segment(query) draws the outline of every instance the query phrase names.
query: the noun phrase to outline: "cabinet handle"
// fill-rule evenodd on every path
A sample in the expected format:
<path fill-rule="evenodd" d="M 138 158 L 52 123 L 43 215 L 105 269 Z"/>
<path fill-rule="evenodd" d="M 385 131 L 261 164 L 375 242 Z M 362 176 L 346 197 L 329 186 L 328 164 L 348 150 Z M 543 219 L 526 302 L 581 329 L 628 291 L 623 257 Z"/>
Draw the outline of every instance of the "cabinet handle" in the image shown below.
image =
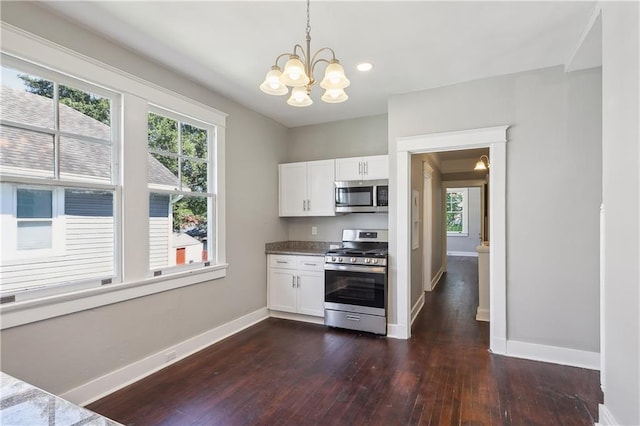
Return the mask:
<path fill-rule="evenodd" d="M 281 264 L 285 264 L 289 263 L 287 261 L 277 260 L 276 259 L 276 263 Z"/>
<path fill-rule="evenodd" d="M 297 276 L 297 288 L 301 287 L 300 286 L 300 276 Z"/>
<path fill-rule="evenodd" d="M 307 200 L 307 211 L 310 211 L 310 200 Z"/>
<path fill-rule="evenodd" d="M 358 316 L 350 315 L 346 315 L 345 318 L 349 320 L 356 321 L 360 321 L 361 318 Z"/>
<path fill-rule="evenodd" d="M 317 266 L 317 264 L 313 263 L 306 263 L 305 261 L 304 265 L 309 266 Z"/>
<path fill-rule="evenodd" d="M 364 174 L 367 175 L 368 175 L 368 161 L 366 162 L 364 162 L 364 171 L 365 169 Z"/>
<path fill-rule="evenodd" d="M 295 275 L 292 275 L 292 288 L 295 288 L 295 279 L 296 279 Z"/>
<path fill-rule="evenodd" d="M 359 173 L 357 174 L 361 175 L 363 174 L 362 169 L 362 162 L 359 162 Z"/>

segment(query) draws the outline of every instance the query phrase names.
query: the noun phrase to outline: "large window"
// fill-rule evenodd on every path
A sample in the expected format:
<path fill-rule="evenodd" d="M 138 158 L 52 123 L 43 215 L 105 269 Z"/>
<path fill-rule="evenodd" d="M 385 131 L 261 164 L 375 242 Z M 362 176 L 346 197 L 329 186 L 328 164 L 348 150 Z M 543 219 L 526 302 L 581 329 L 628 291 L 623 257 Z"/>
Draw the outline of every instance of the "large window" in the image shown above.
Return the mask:
<path fill-rule="evenodd" d="M 113 204 L 116 194 L 115 133 L 113 123 L 115 94 L 80 81 L 3 56 L 0 102 L 0 134 L 2 150 L 0 156 L 2 216 L 2 251 L 0 267 L 1 293 L 5 296 L 82 283 L 92 285 L 117 278 L 116 263 L 116 233 Z M 103 204 L 95 204 L 96 194 L 100 194 Z"/>
<path fill-rule="evenodd" d="M 29 58 L 43 58 L 39 65 L 22 60 L 11 54 L 1 53 L 2 88 L 0 103 L 0 297 L 1 329 L 220 278 L 226 275 L 224 233 L 224 157 L 225 113 L 74 53 L 34 39 L 10 28 L 3 28 L 3 48 Z M 54 70 L 73 70 L 73 77 Z"/>
<path fill-rule="evenodd" d="M 203 123 L 196 123 L 188 118 L 155 108 L 148 116 L 148 148 L 151 155 L 148 180 L 150 195 L 149 211 L 150 223 L 149 245 L 150 249 L 150 267 L 156 275 L 169 267 L 183 267 L 187 265 L 198 265 L 208 261 L 215 256 L 209 244 L 213 239 L 212 219 L 215 183 L 213 176 L 214 128 Z"/>
<path fill-rule="evenodd" d="M 468 236 L 468 188 L 448 188 L 446 194 L 446 229 L 449 236 L 453 235 Z"/>

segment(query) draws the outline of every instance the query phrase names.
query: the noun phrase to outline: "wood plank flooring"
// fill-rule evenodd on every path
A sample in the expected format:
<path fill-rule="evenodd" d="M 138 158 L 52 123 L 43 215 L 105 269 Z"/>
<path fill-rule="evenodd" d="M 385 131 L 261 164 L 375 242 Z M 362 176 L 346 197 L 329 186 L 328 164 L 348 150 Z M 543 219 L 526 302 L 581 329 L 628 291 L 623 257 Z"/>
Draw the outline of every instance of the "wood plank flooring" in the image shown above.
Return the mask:
<path fill-rule="evenodd" d="M 90 409 L 127 425 L 477 425 L 593 425 L 597 418 L 597 406 L 602 400 L 597 371 L 497 356 L 488 352 L 488 324 L 475 321 L 477 301 L 477 258 L 450 257 L 448 271 L 434 292 L 427 293 L 424 307 L 413 326 L 411 340 L 405 341 L 279 319 L 269 319 L 89 405 Z"/>

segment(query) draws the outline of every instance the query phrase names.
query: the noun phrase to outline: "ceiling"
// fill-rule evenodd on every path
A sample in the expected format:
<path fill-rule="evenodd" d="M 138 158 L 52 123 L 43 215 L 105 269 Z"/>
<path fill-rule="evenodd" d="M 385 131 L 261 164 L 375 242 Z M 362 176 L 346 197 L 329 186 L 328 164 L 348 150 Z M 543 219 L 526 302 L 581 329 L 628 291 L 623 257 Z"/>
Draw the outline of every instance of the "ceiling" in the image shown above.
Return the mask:
<path fill-rule="evenodd" d="M 322 90 L 315 85 L 312 95 L 315 104 L 304 109 L 286 105 L 286 97 L 267 96 L 257 88 L 279 54 L 291 51 L 295 43 L 304 44 L 307 5 L 302 0 L 279 2 L 264 1 L 177 1 L 92 1 L 80 2 L 52 1 L 44 3 L 47 8 L 194 80 L 235 101 L 291 127 L 387 113 L 387 100 L 392 96 L 476 79 L 563 64 L 570 60 L 596 2 L 536 2 L 502 1 L 497 2 L 371 1 L 311 1 L 311 52 L 323 47 L 332 47 L 352 83 L 346 90 L 351 99 L 342 104 L 326 104 L 320 100 Z M 375 68 L 366 74 L 355 70 L 355 65 L 364 60 L 372 62 Z M 316 70 L 316 78 L 322 78 L 323 66 Z"/>

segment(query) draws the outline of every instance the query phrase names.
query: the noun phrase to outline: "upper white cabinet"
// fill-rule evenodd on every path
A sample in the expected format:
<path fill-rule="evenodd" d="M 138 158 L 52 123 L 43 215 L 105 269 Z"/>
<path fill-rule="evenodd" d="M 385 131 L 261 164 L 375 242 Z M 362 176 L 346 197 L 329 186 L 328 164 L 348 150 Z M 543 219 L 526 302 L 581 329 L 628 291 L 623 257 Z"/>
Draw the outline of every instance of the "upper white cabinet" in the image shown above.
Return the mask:
<path fill-rule="evenodd" d="M 279 216 L 335 216 L 334 182 L 335 178 L 335 160 L 320 160 L 307 162 L 279 164 Z"/>
<path fill-rule="evenodd" d="M 371 180 L 388 179 L 389 175 L 388 166 L 388 155 L 377 155 L 379 156 L 356 157 L 336 159 L 335 172 L 337 181 L 360 180 Z"/>

